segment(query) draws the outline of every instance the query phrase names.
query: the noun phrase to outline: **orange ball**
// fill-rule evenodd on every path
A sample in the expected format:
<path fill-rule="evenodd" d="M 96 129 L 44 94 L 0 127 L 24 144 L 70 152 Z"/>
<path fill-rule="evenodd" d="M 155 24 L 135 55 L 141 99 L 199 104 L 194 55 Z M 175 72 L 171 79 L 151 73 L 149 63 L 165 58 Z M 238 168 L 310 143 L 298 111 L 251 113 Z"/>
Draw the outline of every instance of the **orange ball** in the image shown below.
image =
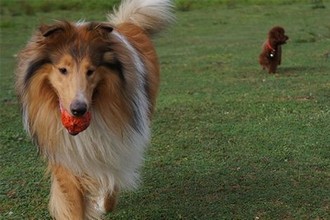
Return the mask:
<path fill-rule="evenodd" d="M 63 126 L 64 126 L 71 135 L 76 135 L 81 132 L 85 130 L 89 126 L 91 118 L 91 114 L 92 113 L 88 112 L 82 116 L 78 117 L 73 116 L 63 109 L 61 112 L 61 118 Z"/>

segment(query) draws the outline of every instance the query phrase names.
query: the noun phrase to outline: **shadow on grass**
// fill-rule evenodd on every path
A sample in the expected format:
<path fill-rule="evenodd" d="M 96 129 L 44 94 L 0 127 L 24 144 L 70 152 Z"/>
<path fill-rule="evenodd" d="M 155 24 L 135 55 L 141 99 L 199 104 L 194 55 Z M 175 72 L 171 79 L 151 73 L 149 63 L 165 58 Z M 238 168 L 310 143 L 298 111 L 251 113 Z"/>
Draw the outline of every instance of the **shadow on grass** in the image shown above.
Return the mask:
<path fill-rule="evenodd" d="M 124 198 L 120 201 L 121 205 L 115 215 L 120 216 L 120 212 L 125 212 L 125 217 L 129 213 L 137 219 L 252 219 L 258 217 L 276 216 L 279 219 L 284 219 L 301 209 L 303 207 L 305 214 L 302 215 L 307 218 L 306 213 L 310 216 L 326 216 L 326 207 L 322 207 L 322 204 L 310 203 L 313 201 L 323 200 L 325 198 L 319 198 L 316 192 L 313 188 L 308 188 L 308 184 L 310 176 L 292 176 L 288 178 L 286 171 L 274 170 L 244 171 L 240 170 L 222 171 L 211 173 L 197 173 L 193 175 L 182 176 L 178 173 L 174 173 L 176 169 L 170 169 L 169 172 L 163 172 L 163 178 L 156 180 L 162 182 L 163 185 L 156 187 L 149 182 L 145 182 L 144 186 L 140 191 L 129 198 Z M 133 209 L 129 210 L 124 209 L 130 205 Z"/>
<path fill-rule="evenodd" d="M 328 68 L 324 66 L 315 67 L 311 66 L 288 66 L 282 65 L 284 66 L 280 66 L 277 68 L 277 72 L 274 74 L 267 74 L 269 73 L 265 70 L 260 70 L 260 72 L 269 75 L 275 75 L 278 77 L 284 76 L 287 77 L 296 77 L 302 74 L 310 73 L 311 74 L 316 73 L 325 72 Z"/>
<path fill-rule="evenodd" d="M 302 205 L 305 201 L 290 201 L 290 194 L 301 194 L 301 197 L 305 193 L 296 189 L 293 185 L 293 181 L 282 176 L 281 177 L 274 175 L 272 177 L 267 174 L 261 173 L 250 174 L 246 173 L 240 176 L 228 174 L 224 175 L 220 173 L 206 174 L 201 173 L 193 176 L 174 176 L 164 173 L 162 181 L 164 185 L 159 188 L 153 188 L 147 182 L 141 191 L 132 197 L 123 199 L 116 215 L 116 219 L 121 216 L 120 212 L 125 212 L 126 217 L 130 214 L 132 218 L 139 219 L 242 219 L 246 218 L 251 219 L 258 217 L 269 216 L 278 217 L 282 219 L 288 216 Z M 128 202 L 133 209 L 125 210 L 129 205 L 124 204 Z M 177 178 L 181 181 L 172 181 Z M 277 206 L 275 211 L 274 206 Z"/>

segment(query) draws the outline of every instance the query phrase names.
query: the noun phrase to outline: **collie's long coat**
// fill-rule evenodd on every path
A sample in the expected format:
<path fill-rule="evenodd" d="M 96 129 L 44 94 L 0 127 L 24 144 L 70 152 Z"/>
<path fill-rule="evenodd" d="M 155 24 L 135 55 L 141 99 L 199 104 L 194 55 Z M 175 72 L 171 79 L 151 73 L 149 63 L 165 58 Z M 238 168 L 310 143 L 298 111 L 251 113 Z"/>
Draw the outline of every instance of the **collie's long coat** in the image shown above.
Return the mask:
<path fill-rule="evenodd" d="M 39 148 L 42 155 L 47 159 L 52 181 L 49 207 L 52 216 L 57 219 L 100 219 L 103 212 L 112 210 L 116 202 L 116 197 L 119 190 L 133 188 L 137 185 L 139 177 L 139 169 L 143 161 L 143 154 L 150 138 L 150 122 L 154 107 L 159 85 L 159 63 L 150 37 L 165 28 L 172 20 L 172 6 L 170 0 L 125 0 L 113 14 L 109 14 L 107 22 L 82 22 L 74 23 L 63 21 L 50 25 L 42 25 L 19 55 L 17 74 L 16 87 L 22 107 L 24 126 Z M 68 133 L 61 122 L 61 115 L 63 111 L 69 112 L 74 117 L 83 117 L 87 113 L 91 115 L 91 120 L 87 129 L 73 136 Z"/>

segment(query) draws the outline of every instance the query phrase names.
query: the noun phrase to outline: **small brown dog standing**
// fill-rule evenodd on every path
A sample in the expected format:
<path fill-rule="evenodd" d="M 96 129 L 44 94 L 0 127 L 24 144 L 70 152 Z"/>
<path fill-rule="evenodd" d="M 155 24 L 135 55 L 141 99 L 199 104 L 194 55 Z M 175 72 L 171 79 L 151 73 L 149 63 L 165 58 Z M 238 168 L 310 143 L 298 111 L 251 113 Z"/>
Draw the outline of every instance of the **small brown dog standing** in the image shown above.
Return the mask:
<path fill-rule="evenodd" d="M 259 56 L 259 62 L 263 69 L 267 69 L 269 73 L 275 73 L 277 69 L 277 66 L 281 64 L 281 53 L 282 55 L 281 46 L 283 43 L 284 45 L 289 38 L 289 37 L 285 35 L 285 31 L 283 27 L 278 26 L 274 26 L 268 33 L 268 38 L 263 45 L 261 54 Z"/>

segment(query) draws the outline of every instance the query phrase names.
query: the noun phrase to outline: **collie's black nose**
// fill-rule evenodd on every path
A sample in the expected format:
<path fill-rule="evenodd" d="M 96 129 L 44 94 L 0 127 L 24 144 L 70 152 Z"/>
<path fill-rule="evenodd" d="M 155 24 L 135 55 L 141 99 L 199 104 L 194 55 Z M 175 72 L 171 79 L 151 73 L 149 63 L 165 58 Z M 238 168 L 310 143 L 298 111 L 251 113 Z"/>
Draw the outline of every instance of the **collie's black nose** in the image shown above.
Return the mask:
<path fill-rule="evenodd" d="M 71 103 L 70 108 L 70 112 L 71 110 L 72 115 L 79 117 L 79 116 L 83 116 L 87 111 L 87 104 L 83 102 L 79 101 L 73 101 L 75 102 Z"/>

